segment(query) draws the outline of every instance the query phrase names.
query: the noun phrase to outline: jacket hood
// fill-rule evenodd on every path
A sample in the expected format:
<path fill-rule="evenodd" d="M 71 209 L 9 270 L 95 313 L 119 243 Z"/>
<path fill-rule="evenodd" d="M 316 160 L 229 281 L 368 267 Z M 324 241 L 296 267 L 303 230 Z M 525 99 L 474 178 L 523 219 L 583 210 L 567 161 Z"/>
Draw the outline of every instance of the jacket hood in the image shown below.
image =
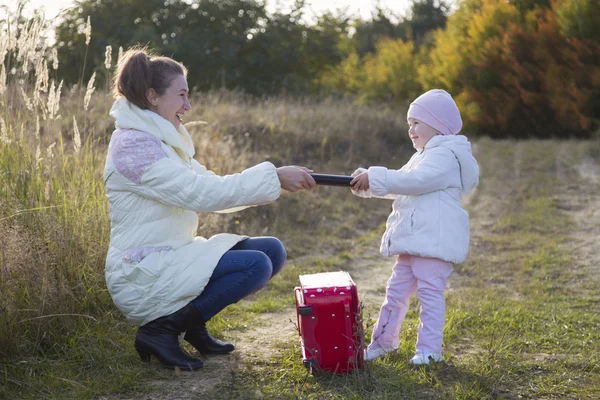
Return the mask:
<path fill-rule="evenodd" d="M 170 122 L 158 114 L 150 110 L 143 110 L 130 102 L 125 98 L 121 96 L 113 105 L 110 111 L 110 115 L 116 120 L 115 125 L 117 129 L 131 129 L 149 133 L 153 135 L 166 144 L 174 148 L 181 158 L 188 162 L 193 158 L 194 152 L 194 148 L 191 137 L 185 128 L 181 123 L 178 129 Z"/>
<path fill-rule="evenodd" d="M 471 144 L 465 135 L 437 135 L 430 139 L 430 141 L 426 144 L 425 149 L 433 148 L 438 146 L 447 148 L 453 152 L 459 163 L 461 175 L 462 191 L 464 194 L 468 193 L 477 186 L 479 179 L 479 167 L 475 159 L 472 154 Z"/>

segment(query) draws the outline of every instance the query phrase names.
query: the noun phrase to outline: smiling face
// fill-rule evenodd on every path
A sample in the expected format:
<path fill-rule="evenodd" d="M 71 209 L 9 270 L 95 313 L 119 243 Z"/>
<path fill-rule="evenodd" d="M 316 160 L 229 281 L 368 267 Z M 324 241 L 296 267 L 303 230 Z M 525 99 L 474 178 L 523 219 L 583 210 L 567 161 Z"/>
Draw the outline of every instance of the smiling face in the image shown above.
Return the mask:
<path fill-rule="evenodd" d="M 408 133 L 411 140 L 415 149 L 419 150 L 423 149 L 430 139 L 435 136 L 439 134 L 435 129 L 423 122 L 419 120 L 412 118 L 408 118 L 409 129 Z"/>
<path fill-rule="evenodd" d="M 188 98 L 189 90 L 186 77 L 178 73 L 172 78 L 169 86 L 161 96 L 153 89 L 148 89 L 148 100 L 152 106 L 152 110 L 173 124 L 177 129 L 182 122 L 181 117 L 187 112 L 192 109 Z"/>

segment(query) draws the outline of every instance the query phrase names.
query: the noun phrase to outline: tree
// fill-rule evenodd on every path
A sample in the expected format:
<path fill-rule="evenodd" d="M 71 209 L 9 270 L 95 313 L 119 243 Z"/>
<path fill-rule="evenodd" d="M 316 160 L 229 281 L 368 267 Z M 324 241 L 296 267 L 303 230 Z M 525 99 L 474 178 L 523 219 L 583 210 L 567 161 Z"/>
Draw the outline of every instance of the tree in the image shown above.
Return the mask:
<path fill-rule="evenodd" d="M 598 100 L 600 77 L 600 44 L 573 39 L 566 42 L 560 32 L 555 13 L 550 9 L 535 9 L 528 17 L 529 23 L 525 25 L 509 24 L 503 37 L 489 46 L 496 47 L 496 57 L 485 58 L 477 67 L 498 77 L 493 84 L 484 87 L 467 89 L 466 94 L 481 106 L 477 125 L 494 135 L 510 135 L 544 137 L 588 136 L 595 128 L 594 121 L 600 114 L 593 106 Z"/>
<path fill-rule="evenodd" d="M 419 68 L 418 78 L 423 88 L 443 88 L 456 95 L 463 92 L 464 88 L 488 84 L 495 77 L 482 73 L 477 67 L 478 63 L 496 49 L 486 45 L 496 38 L 502 37 L 504 27 L 511 23 L 516 23 L 520 20 L 517 10 L 511 5 L 501 0 L 467 0 L 462 3 L 460 8 L 449 18 L 445 30 L 439 30 L 434 33 L 434 47 L 429 53 L 429 62 L 424 62 Z M 469 104 L 463 104 L 467 109 Z"/>
<path fill-rule="evenodd" d="M 331 94 L 346 95 L 344 94 L 357 95 L 364 89 L 364 83 L 366 79 L 364 71 L 364 67 L 360 56 L 354 51 L 337 65 L 327 67 L 319 77 L 318 82 L 321 91 Z"/>
<path fill-rule="evenodd" d="M 554 3 L 554 7 L 559 25 L 562 33 L 565 37 L 581 39 L 588 39 L 600 43 L 600 25 L 599 21 L 600 11 L 600 0 L 567 0 Z"/>
<path fill-rule="evenodd" d="M 446 23 L 449 6 L 442 0 L 413 0 L 411 7 L 410 16 L 408 23 L 410 29 L 409 38 L 418 46 L 422 45 L 430 32 L 444 28 Z"/>
<path fill-rule="evenodd" d="M 413 42 L 405 42 L 401 39 L 394 40 L 390 39 L 382 39 L 377 45 L 377 52 L 367 57 L 364 68 L 366 80 L 363 86 L 364 99 L 371 100 L 387 101 L 395 103 L 402 103 L 417 96 L 420 92 L 421 88 L 416 79 L 417 75 L 415 51 Z"/>
<path fill-rule="evenodd" d="M 544 8 L 549 8 L 552 0 L 510 0 L 510 3 L 515 6 L 521 16 L 526 16 L 528 12 L 534 10 L 539 7 Z"/>
<path fill-rule="evenodd" d="M 562 137 L 589 135 L 594 129 L 594 120 L 599 117 L 600 47 L 597 42 L 565 38 L 561 33 L 554 9 L 538 7 L 523 16 L 513 4 L 498 0 L 472 0 L 465 3 L 448 21 L 447 30 L 435 33 L 435 47 L 430 53 L 431 61 L 419 67 L 419 79 L 425 88 L 440 87 L 447 89 L 455 96 L 467 127 L 495 137 L 511 136 Z"/>
<path fill-rule="evenodd" d="M 252 35 L 256 35 L 261 25 L 265 23 L 267 16 L 263 3 L 252 0 L 204 0 L 192 4 L 191 9 L 184 21 L 181 35 L 177 37 L 177 44 L 182 54 L 181 58 L 190 69 L 189 84 L 201 90 L 216 88 L 232 88 L 241 86 L 249 79 L 244 74 L 244 59 L 247 55 L 247 51 Z"/>
<path fill-rule="evenodd" d="M 141 43 L 146 44 L 158 53 L 171 56 L 185 63 L 190 69 L 190 85 L 205 88 L 224 85 L 228 86 L 237 75 L 238 56 L 250 33 L 256 29 L 259 21 L 265 17 L 264 4 L 253 0 L 201 0 L 190 3 L 183 0 L 131 0 L 126 2 L 115 0 L 80 0 L 66 15 L 56 30 L 57 44 L 60 59 L 66 64 L 62 70 L 66 83 L 73 83 L 90 78 L 93 69 L 102 70 L 106 45 L 111 45 L 114 50 L 120 46 L 124 48 Z M 86 37 L 83 33 L 88 16 L 91 22 L 92 36 L 86 58 Z"/>
<path fill-rule="evenodd" d="M 252 77 L 252 81 L 248 80 L 242 87 L 252 93 L 270 93 L 284 90 L 294 92 L 307 90 L 304 72 L 300 66 L 303 64 L 302 49 L 305 43 L 307 34 L 305 28 L 298 22 L 302 14 L 302 8 L 295 8 L 288 14 L 278 12 L 270 16 L 263 22 L 262 26 L 248 43 L 241 58 L 244 62 L 242 76 L 247 77 Z"/>
<path fill-rule="evenodd" d="M 110 45 L 116 50 L 120 45 L 124 48 L 140 43 L 146 44 L 157 53 L 171 56 L 185 64 L 189 71 L 188 79 L 190 86 L 200 90 L 215 88 L 234 88 L 257 94 L 277 92 L 284 89 L 290 92 L 306 92 L 313 89 L 313 83 L 327 66 L 337 63 L 348 53 L 342 42 L 348 42 L 349 18 L 343 15 L 324 14 L 313 27 L 305 25 L 301 20 L 305 1 L 298 0 L 290 12 L 278 12 L 268 16 L 263 2 L 254 0 L 139 0 L 124 2 L 116 0 L 80 0 L 75 8 L 68 12 L 57 30 L 59 54 L 64 65 L 63 74 L 67 83 L 86 82 L 95 70 L 100 85 L 109 73 L 103 66 L 106 45 Z M 89 17 L 93 35 L 87 47 L 84 31 Z"/>
<path fill-rule="evenodd" d="M 375 52 L 377 43 L 384 38 L 399 39 L 408 40 L 409 28 L 397 15 L 399 22 L 395 23 L 392 19 L 395 15 L 389 11 L 378 6 L 372 16 L 371 20 L 364 21 L 360 19 L 356 20 L 354 26 L 355 32 L 353 36 L 353 40 L 355 44 L 355 50 L 361 57 L 369 53 Z"/>
<path fill-rule="evenodd" d="M 344 13 L 336 14 L 328 13 L 321 16 L 314 25 L 305 25 L 302 21 L 304 2 L 297 2 L 295 7 L 288 13 L 277 12 L 268 17 L 261 28 L 248 43 L 243 53 L 244 64 L 242 76 L 249 78 L 238 86 L 252 93 L 274 93 L 285 92 L 298 94 L 313 91 L 318 84 L 319 77 L 331 66 L 339 63 L 347 54 L 348 44 L 349 19 Z"/>
<path fill-rule="evenodd" d="M 336 14 L 329 12 L 325 13 L 317 17 L 316 24 L 306 27 L 306 41 L 303 49 L 305 66 L 308 74 L 310 80 L 317 80 L 319 75 L 330 66 L 339 64 L 352 50 L 350 35 L 351 19 L 344 11 L 340 11 Z"/>

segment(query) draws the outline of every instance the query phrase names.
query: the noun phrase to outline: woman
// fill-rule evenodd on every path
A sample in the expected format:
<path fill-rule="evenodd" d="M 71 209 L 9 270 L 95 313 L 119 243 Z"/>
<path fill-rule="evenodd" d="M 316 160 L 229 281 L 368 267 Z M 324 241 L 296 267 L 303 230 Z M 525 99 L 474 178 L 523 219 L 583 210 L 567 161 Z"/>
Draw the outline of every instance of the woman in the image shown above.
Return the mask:
<path fill-rule="evenodd" d="M 187 72 L 183 65 L 169 58 L 150 56 L 145 49 L 132 48 L 121 57 L 113 84 L 113 93 L 117 99 L 109 114 L 116 119 L 116 129 L 112 135 L 105 165 L 104 180 L 110 205 L 111 235 L 106 264 L 106 277 L 108 289 L 116 305 L 130 321 L 140 326 L 135 339 L 135 347 L 142 360 L 147 361 L 154 355 L 164 367 L 194 370 L 202 367 L 202 362 L 182 351 L 177 337 L 185 331 L 185 339 L 202 354 L 223 354 L 233 351 L 234 345 L 214 339 L 206 330 L 206 322 L 227 306 L 262 288 L 282 267 L 286 258 L 285 250 L 278 239 L 270 237 L 255 238 L 223 233 L 207 239 L 194 236 L 198 226 L 198 212 L 229 212 L 251 206 L 270 203 L 278 198 L 282 189 L 293 192 L 306 188 L 314 188 L 316 184 L 306 168 L 291 166 L 277 168 L 269 162 L 261 163 L 238 174 L 219 176 L 208 170 L 194 159 L 194 149 L 191 138 L 181 122 L 181 117 L 191 109 L 188 97 Z"/>

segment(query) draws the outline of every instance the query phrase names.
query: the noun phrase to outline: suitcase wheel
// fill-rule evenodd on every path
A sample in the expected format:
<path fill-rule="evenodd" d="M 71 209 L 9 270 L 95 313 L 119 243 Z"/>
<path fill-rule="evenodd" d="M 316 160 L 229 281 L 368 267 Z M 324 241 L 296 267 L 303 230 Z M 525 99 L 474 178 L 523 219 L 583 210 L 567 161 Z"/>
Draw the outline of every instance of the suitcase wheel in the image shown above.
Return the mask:
<path fill-rule="evenodd" d="M 314 369 L 317 365 L 316 360 L 314 359 L 304 359 L 303 362 L 304 367 L 310 370 Z"/>
<path fill-rule="evenodd" d="M 311 314 L 312 311 L 311 306 L 302 306 L 298 308 L 298 313 L 301 315 L 307 315 Z"/>

